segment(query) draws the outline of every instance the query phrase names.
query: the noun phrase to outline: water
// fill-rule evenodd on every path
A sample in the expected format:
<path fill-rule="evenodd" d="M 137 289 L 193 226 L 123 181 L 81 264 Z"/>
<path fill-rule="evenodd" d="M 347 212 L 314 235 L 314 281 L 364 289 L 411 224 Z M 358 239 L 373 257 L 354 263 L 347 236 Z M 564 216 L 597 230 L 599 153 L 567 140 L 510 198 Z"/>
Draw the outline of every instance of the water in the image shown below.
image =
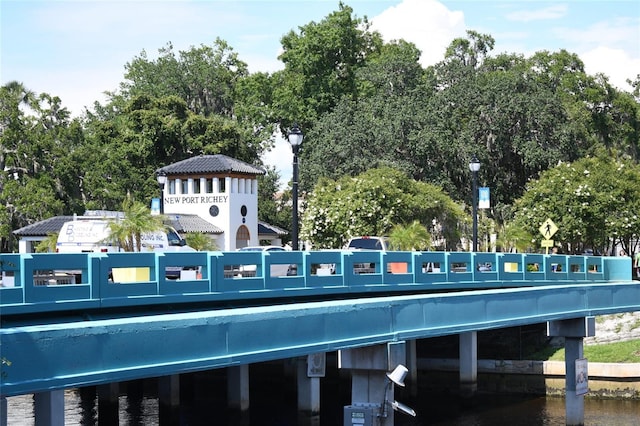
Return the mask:
<path fill-rule="evenodd" d="M 288 426 L 311 424 L 318 426 L 342 426 L 343 405 L 350 405 L 350 379 L 343 374 L 326 377 L 321 384 L 321 401 L 322 411 L 320 418 L 300 420 L 296 408 L 295 378 L 284 374 L 281 366 L 264 368 L 257 374 L 251 373 L 251 409 L 248 417 L 240 418 L 226 410 L 226 381 L 223 370 L 181 376 L 181 408 L 172 421 L 159 423 L 159 407 L 155 381 L 133 382 L 121 385 L 122 392 L 119 401 L 118 419 L 108 423 L 132 426 L 163 426 L 167 424 L 185 426 L 213 425 Z M 415 419 L 396 412 L 395 424 L 399 426 L 565 426 L 565 400 L 557 397 L 512 396 L 480 394 L 471 402 L 444 393 L 438 394 L 419 390 L 417 398 L 410 398 L 405 390 L 396 390 L 396 399 L 415 409 L 418 415 Z M 640 400 L 598 400 L 586 398 L 585 403 L 585 426 L 636 426 L 640 424 Z M 65 425 L 96 425 L 99 414 L 94 388 L 65 390 Z M 8 397 L 8 426 L 34 426 L 32 395 Z"/>

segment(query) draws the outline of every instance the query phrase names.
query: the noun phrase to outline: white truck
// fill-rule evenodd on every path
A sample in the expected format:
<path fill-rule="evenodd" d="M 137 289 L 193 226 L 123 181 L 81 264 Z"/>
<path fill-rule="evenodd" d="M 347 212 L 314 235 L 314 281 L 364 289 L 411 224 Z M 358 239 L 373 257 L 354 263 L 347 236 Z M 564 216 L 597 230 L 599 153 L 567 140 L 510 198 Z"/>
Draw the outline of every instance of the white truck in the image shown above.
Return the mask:
<path fill-rule="evenodd" d="M 388 247 L 388 237 L 372 236 L 359 236 L 351 238 L 345 246 L 345 249 L 350 250 L 368 250 L 387 251 Z M 375 273 L 375 264 L 356 263 L 358 264 L 354 264 L 354 273 L 358 274 Z"/>

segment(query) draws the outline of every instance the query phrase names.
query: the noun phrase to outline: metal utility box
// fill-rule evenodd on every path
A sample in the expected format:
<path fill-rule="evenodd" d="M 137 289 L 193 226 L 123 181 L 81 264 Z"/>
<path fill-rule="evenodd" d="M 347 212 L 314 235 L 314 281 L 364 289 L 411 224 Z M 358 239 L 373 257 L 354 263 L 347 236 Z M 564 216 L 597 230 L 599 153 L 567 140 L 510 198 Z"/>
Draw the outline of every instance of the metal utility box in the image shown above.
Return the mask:
<path fill-rule="evenodd" d="M 380 408 L 380 406 L 376 404 L 360 404 L 354 405 L 344 406 L 344 415 L 343 426 L 378 426 L 377 418 Z"/>

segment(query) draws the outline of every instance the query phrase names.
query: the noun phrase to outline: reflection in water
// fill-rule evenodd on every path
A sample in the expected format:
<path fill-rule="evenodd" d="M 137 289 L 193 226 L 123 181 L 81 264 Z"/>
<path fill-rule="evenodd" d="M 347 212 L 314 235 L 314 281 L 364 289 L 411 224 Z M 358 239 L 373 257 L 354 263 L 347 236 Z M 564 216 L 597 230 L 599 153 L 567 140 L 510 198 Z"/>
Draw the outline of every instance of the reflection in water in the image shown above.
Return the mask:
<path fill-rule="evenodd" d="M 219 378 L 200 383 L 189 382 L 189 390 L 182 392 L 182 403 L 179 415 L 169 422 L 159 423 L 159 404 L 157 396 L 139 382 L 125 387 L 127 394 L 119 397 L 118 424 L 133 426 L 163 426 L 170 424 L 186 426 L 211 425 L 226 425 L 281 426 L 302 424 L 297 417 L 295 393 L 291 378 L 285 381 L 273 380 L 252 380 L 250 419 L 243 420 L 226 412 L 224 392 L 226 388 Z M 565 407 L 563 398 L 480 395 L 471 403 L 462 401 L 451 395 L 420 394 L 412 400 L 398 391 L 396 397 L 417 411 L 419 417 L 413 418 L 396 413 L 395 422 L 398 426 L 492 426 L 508 425 L 531 426 L 565 426 Z M 603 400 L 585 399 L 585 424 L 592 426 L 638 426 L 640 417 L 640 400 Z M 65 390 L 65 425 L 97 426 L 99 414 L 95 388 Z M 323 385 L 321 400 L 323 411 L 319 420 L 312 423 L 326 426 L 342 425 L 342 406 L 349 404 L 348 397 L 349 381 L 328 378 Z M 8 397 L 8 426 L 34 426 L 32 395 Z"/>

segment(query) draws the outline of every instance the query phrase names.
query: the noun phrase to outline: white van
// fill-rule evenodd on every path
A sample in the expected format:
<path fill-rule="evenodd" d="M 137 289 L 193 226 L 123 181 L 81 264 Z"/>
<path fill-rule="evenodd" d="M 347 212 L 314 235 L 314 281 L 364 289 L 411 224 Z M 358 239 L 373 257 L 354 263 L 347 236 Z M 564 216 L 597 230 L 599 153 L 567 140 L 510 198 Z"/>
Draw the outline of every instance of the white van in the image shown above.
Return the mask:
<path fill-rule="evenodd" d="M 78 218 L 74 220 L 65 222 L 60 230 L 56 244 L 56 253 L 107 252 L 116 252 L 121 251 L 120 247 L 110 240 L 110 220 L 90 218 Z M 186 245 L 186 241 L 171 227 L 166 227 L 164 232 L 160 231 L 143 234 L 141 239 L 142 251 L 193 251 Z"/>
<path fill-rule="evenodd" d="M 109 239 L 111 231 L 109 225 L 113 220 L 93 217 L 79 217 L 74 220 L 65 222 L 61 228 L 56 244 L 56 253 L 63 253 L 116 252 L 122 251 L 120 247 Z M 174 228 L 166 226 L 164 231 L 145 233 L 141 236 L 142 251 L 164 252 L 171 251 L 195 251 L 192 247 L 188 246 L 183 238 L 177 232 Z M 194 271 L 197 267 L 189 267 L 167 266 L 165 272 L 167 279 L 178 279 L 184 271 Z M 76 275 L 75 271 L 68 271 Z M 75 277 L 78 283 L 79 277 Z"/>

